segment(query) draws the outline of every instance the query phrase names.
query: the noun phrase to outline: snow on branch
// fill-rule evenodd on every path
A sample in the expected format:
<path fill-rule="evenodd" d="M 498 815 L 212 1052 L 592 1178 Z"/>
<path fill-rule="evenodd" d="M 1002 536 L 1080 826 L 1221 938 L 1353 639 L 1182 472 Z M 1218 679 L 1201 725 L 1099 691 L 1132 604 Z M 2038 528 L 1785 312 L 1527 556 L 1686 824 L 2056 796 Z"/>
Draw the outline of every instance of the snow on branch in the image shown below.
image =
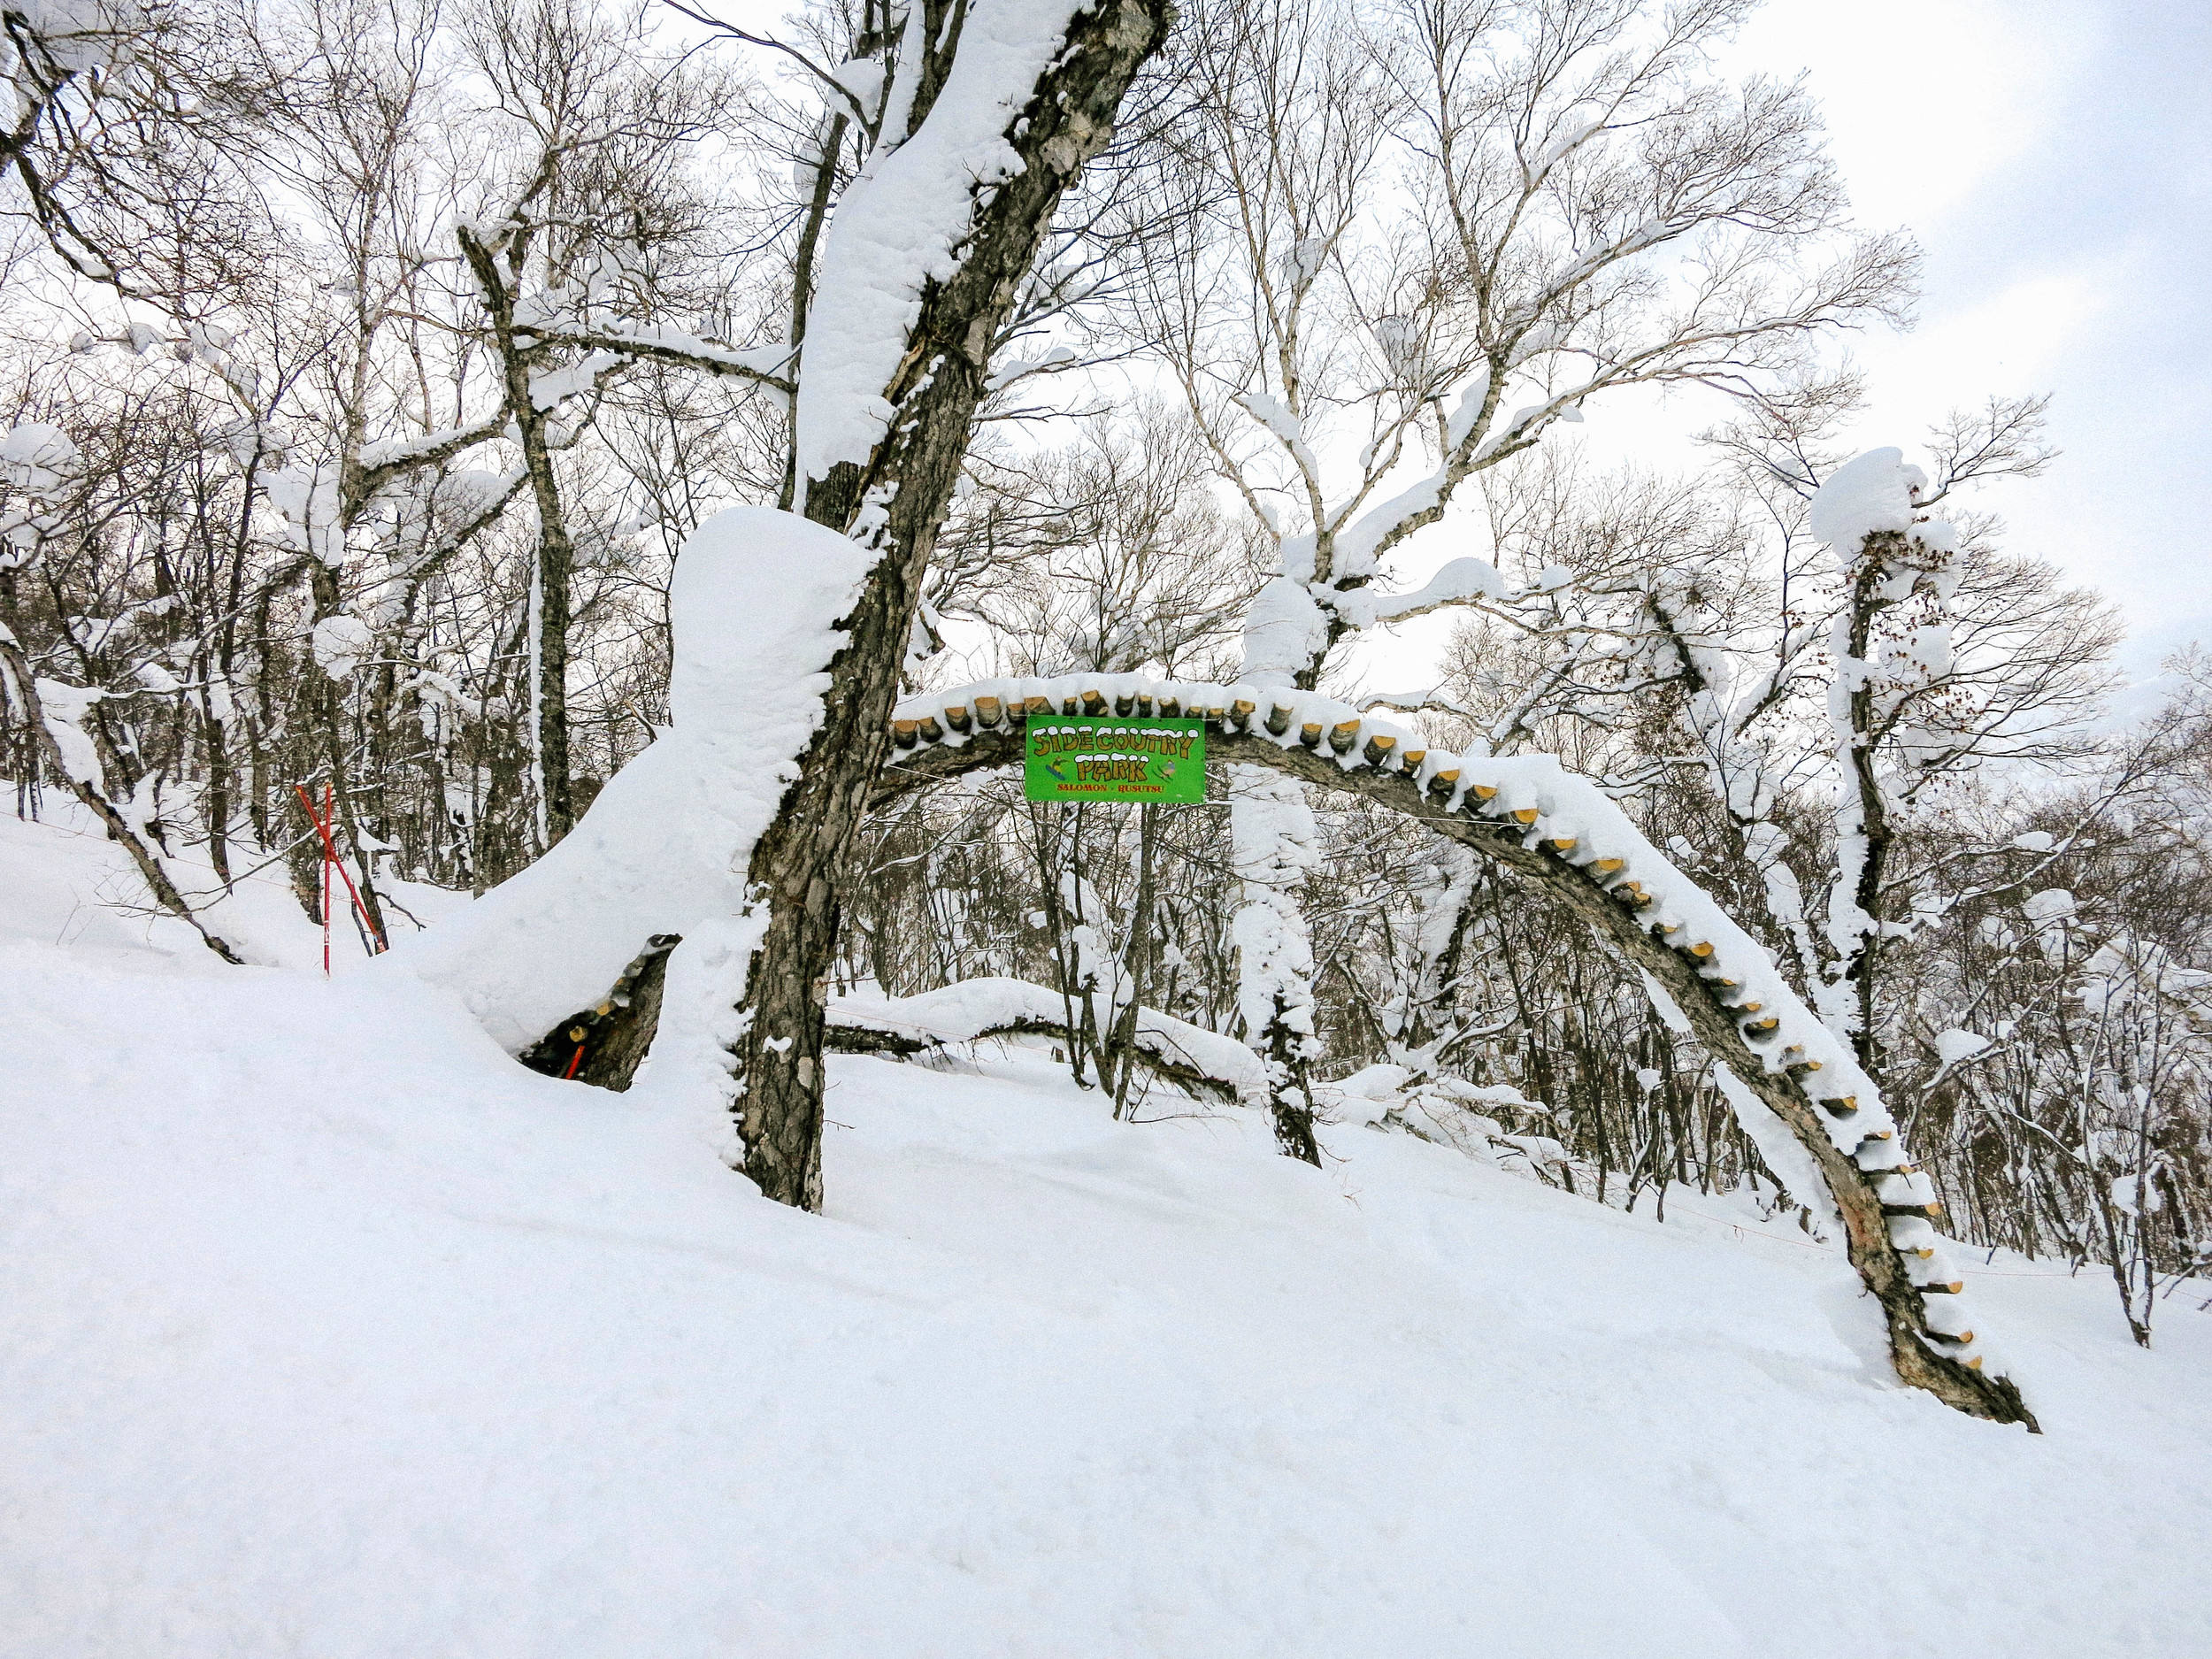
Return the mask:
<path fill-rule="evenodd" d="M 517 334 L 527 334 L 533 343 L 652 360 L 760 384 L 788 396 L 795 387 L 786 373 L 793 355 L 790 348 L 780 343 L 738 349 L 661 325 L 609 322 L 588 325 L 532 327 L 518 325 Z"/>
<path fill-rule="evenodd" d="M 1362 627 L 1409 619 L 1448 605 L 1467 603 L 1480 599 L 1504 599 L 1509 593 L 1502 574 L 1489 562 L 1469 556 L 1446 563 L 1421 588 L 1401 595 L 1379 594 L 1365 589 L 1354 589 L 1337 599 L 1336 607 L 1354 626 Z"/>
<path fill-rule="evenodd" d="M 953 757 L 972 744 L 988 765 L 1011 762 L 1028 718 L 1054 716 L 1199 718 L 1216 729 L 1240 764 L 1281 750 L 1286 770 L 1313 782 L 1340 775 L 1344 787 L 1382 795 L 1435 825 L 1464 818 L 1505 835 L 1510 856 L 1554 882 L 1583 881 L 1633 923 L 1615 935 L 1647 970 L 1664 964 L 1680 985 L 1702 987 L 1699 1031 L 1743 1093 L 1759 1096 L 1770 1115 L 1789 1102 L 1801 1159 L 1777 1148 L 1796 1187 L 1839 1199 L 1839 1179 L 1850 1184 L 1855 1262 L 1885 1305 L 1901 1373 L 1983 1402 L 1979 1409 L 2013 1421 L 2023 1409 L 2003 1385 L 1955 1379 L 1980 1373 L 1985 1353 L 1961 1321 L 1962 1301 L 1932 1223 L 1940 1211 L 1932 1185 L 1906 1159 L 1895 1121 L 1847 1043 L 1799 999 L 1768 953 L 1644 835 L 1596 781 L 1566 772 L 1551 755 L 1456 754 L 1430 749 L 1421 733 L 1322 695 L 1272 685 L 1210 685 L 1131 674 L 997 679 L 908 699 L 893 712 L 895 755 L 912 757 L 919 781 L 961 769 L 927 765 L 932 751 Z M 1763 1139 L 1771 1125 L 1763 1118 L 1747 1127 Z"/>
<path fill-rule="evenodd" d="M 951 68 L 919 128 L 895 147 L 887 142 L 897 121 L 887 105 L 886 138 L 847 188 L 824 238 L 814 310 L 809 320 L 795 419 L 795 454 L 801 480 L 820 480 L 842 463 L 864 464 L 895 412 L 887 398 L 921 312 L 925 284 L 948 280 L 961 265 L 958 250 L 995 188 L 1024 165 L 1009 130 L 1059 51 L 1079 5 L 1068 0 L 978 0 L 967 14 Z M 918 72 L 923 52 L 902 50 L 900 81 Z M 915 7 L 909 26 L 918 27 L 922 9 Z"/>
<path fill-rule="evenodd" d="M 972 1041 L 995 1035 L 1033 1033 L 1066 1036 L 1066 999 L 1048 987 L 1010 978 L 971 979 L 903 999 L 851 995 L 831 1000 L 826 1018 L 833 1027 L 893 1033 L 929 1044 Z M 1141 1054 L 1164 1076 L 1230 1098 L 1249 1100 L 1263 1097 L 1266 1083 L 1261 1058 L 1240 1041 L 1146 1007 L 1139 1010 L 1136 1038 Z"/>

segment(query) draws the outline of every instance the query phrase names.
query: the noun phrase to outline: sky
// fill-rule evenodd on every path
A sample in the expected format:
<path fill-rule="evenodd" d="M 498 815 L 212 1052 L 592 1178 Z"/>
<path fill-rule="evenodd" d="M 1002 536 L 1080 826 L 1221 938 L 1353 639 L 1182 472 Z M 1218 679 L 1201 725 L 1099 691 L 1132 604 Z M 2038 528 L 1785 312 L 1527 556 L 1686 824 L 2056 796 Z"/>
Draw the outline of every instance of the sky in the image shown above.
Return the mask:
<path fill-rule="evenodd" d="M 1743 67 L 1809 71 L 1861 222 L 1909 228 L 1927 259 L 1918 327 L 1866 337 L 1856 350 L 1875 402 L 1861 428 L 1865 443 L 1912 444 L 1934 418 L 1991 393 L 2050 392 L 2050 435 L 2062 453 L 2043 478 L 2005 486 L 1985 499 L 2008 521 L 2012 547 L 2040 554 L 2120 603 L 2131 629 L 2125 664 L 2139 677 L 2193 640 L 2212 644 L 2212 491 L 2206 454 L 2212 418 L 2212 4 L 2193 0 L 1864 0 L 1846 9 L 1812 0 L 1777 0 L 1754 20 L 1737 50 Z"/>
<path fill-rule="evenodd" d="M 1907 334 L 1879 328 L 1850 342 L 1873 400 L 1852 436 L 1862 449 L 1896 443 L 1911 454 L 1932 421 L 1993 394 L 2051 393 L 2049 435 L 2062 454 L 2041 479 L 2006 483 L 1974 501 L 2006 518 L 2010 547 L 2043 556 L 2119 604 L 2130 632 L 2122 664 L 2137 680 L 2152 679 L 2164 657 L 2195 641 L 2212 646 L 2212 489 L 2206 457 L 2212 410 L 2212 0 L 1772 0 L 1755 16 L 1722 66 L 1736 73 L 1807 74 L 1861 224 L 1910 231 L 1926 259 L 1918 325 Z M 1586 436 L 1600 450 L 1665 465 L 1694 461 L 1683 439 L 1721 412 L 1693 395 L 1649 410 L 1591 409 Z M 1432 617 L 1371 649 L 1395 685 L 1440 644 L 1449 620 Z M 1447 523 L 1409 547 L 1398 572 L 1409 588 L 1460 551 Z M 724 0 L 722 14 L 772 27 L 773 0 Z"/>
<path fill-rule="evenodd" d="M 2154 700 L 2161 661 L 2195 641 L 2212 648 L 2212 489 L 2205 452 L 2212 433 L 2212 5 L 2208 0 L 1773 0 L 1754 18 L 1722 65 L 1735 74 L 1807 75 L 1860 224 L 1912 234 L 1925 258 L 1917 321 L 1908 332 L 1878 326 L 1847 342 L 1867 379 L 1870 405 L 1845 438 L 1858 449 L 1895 444 L 1913 458 L 1929 426 L 1954 408 L 1978 406 L 1991 394 L 2050 393 L 2048 437 L 2061 453 L 2041 478 L 2001 482 L 1971 502 L 2002 517 L 2008 547 L 2040 555 L 2119 605 L 2129 632 L 2120 664 L 2139 688 L 2131 710 Z M 1593 403 L 1575 438 L 1605 460 L 1688 468 L 1699 459 L 1687 437 L 1727 412 L 1717 395 L 1696 392 Z M 1363 641 L 1356 659 L 1370 680 L 1408 686 L 1434 660 L 1454 625 L 1448 611 L 1410 623 L 1395 638 Z M 1404 550 L 1394 585 L 1412 588 L 1462 548 L 1448 519 Z"/>

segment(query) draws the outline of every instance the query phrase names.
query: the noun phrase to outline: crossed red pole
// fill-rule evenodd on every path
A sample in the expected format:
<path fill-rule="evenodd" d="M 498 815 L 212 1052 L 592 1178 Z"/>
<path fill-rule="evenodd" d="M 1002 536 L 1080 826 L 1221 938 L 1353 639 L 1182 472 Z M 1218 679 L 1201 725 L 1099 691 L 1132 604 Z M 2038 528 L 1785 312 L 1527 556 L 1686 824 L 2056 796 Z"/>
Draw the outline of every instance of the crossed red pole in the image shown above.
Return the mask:
<path fill-rule="evenodd" d="M 388 949 L 386 940 L 368 913 L 354 881 L 336 849 L 332 833 L 334 818 L 334 798 L 332 784 L 325 783 L 323 812 L 319 816 L 312 801 L 303 786 L 296 785 L 296 792 L 321 839 L 325 851 L 323 875 L 323 964 L 326 977 L 330 972 L 331 874 L 334 868 L 344 882 L 353 905 L 370 937 L 374 941 L 374 953 Z"/>

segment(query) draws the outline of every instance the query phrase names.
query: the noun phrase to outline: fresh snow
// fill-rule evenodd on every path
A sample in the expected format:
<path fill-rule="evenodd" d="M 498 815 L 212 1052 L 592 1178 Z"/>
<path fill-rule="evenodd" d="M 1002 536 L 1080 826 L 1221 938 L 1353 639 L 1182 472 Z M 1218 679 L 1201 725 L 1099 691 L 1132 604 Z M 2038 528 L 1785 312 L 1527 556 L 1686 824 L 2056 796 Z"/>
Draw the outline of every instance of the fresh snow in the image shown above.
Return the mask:
<path fill-rule="evenodd" d="M 1830 546 L 1846 563 L 1855 557 L 1864 539 L 1871 534 L 1908 531 L 1914 528 L 1913 496 L 1929 482 L 1922 468 L 1904 463 L 1901 449 L 1892 447 L 1871 449 L 1837 468 L 1816 491 L 1810 504 L 1811 529 L 1816 539 Z"/>
<path fill-rule="evenodd" d="M 48 791 L 41 799 L 42 823 L 0 813 L 0 951 L 23 944 L 65 948 L 73 957 L 155 964 L 168 973 L 230 972 L 191 926 L 157 909 L 133 861 L 88 812 L 70 799 Z M 234 885 L 227 894 L 201 847 L 176 843 L 163 865 L 208 926 L 256 964 L 321 972 L 321 932 L 301 910 L 280 860 L 259 865 L 244 845 L 232 849 Z M 395 937 L 405 937 L 468 903 L 465 895 L 380 874 L 379 882 Z M 334 972 L 349 975 L 368 963 L 366 949 L 342 912 L 347 900 L 339 887 L 341 914 L 331 955 Z M 16 1031 L 0 1016 L 0 1054 L 8 1048 Z M 308 825 L 303 811 L 293 826 L 303 833 Z"/>
<path fill-rule="evenodd" d="M 962 19 L 959 52 L 921 127 L 900 142 L 922 62 L 920 8 L 912 9 L 883 125 L 884 141 L 845 189 L 823 241 L 816 301 L 808 319 L 794 440 L 801 480 L 822 480 L 840 463 L 864 461 L 895 412 L 885 396 L 908 345 L 926 282 L 951 276 L 981 196 L 1019 168 L 1021 157 L 1006 136 L 1022 105 L 1058 51 L 1076 8 L 1069 0 L 976 0 Z"/>
<path fill-rule="evenodd" d="M 401 972 L 232 969 L 104 919 L 58 929 L 56 909 L 111 868 L 97 838 L 11 820 L 0 840 L 0 1270 L 1 1655 L 534 1659 L 962 1655 L 2197 1655 L 2212 1609 L 2201 1547 L 2212 1532 L 2212 1319 L 2179 1295 L 2162 1304 L 2155 1350 L 2133 1348 L 2105 1277 L 2005 1256 L 1963 1270 L 2002 1323 L 2047 1435 L 1970 1421 L 1891 1379 L 1875 1320 L 1841 1256 L 1739 1200 L 1676 1191 L 1663 1225 L 1555 1192 L 1408 1135 L 1335 1125 L 1322 1171 L 1276 1156 L 1262 1113 L 1162 1101 L 1128 1125 L 1033 1049 L 987 1043 L 954 1071 L 834 1059 L 821 1218 L 773 1207 L 718 1162 L 698 1117 L 641 1090 L 621 1097 L 535 1076 L 507 1059 L 455 995 Z"/>
<path fill-rule="evenodd" d="M 596 1002 L 653 933 L 680 933 L 686 941 L 672 958 L 651 1083 L 676 1088 L 720 1067 L 719 1052 L 751 949 L 743 918 L 748 859 L 794 773 L 789 764 L 820 724 L 828 664 L 867 570 L 867 556 L 857 544 L 790 513 L 733 506 L 704 521 L 681 549 L 672 586 L 671 728 L 609 780 L 582 819 L 551 851 L 434 933 L 396 944 L 389 966 L 455 990 L 500 1044 L 519 1051 L 567 1015 Z"/>

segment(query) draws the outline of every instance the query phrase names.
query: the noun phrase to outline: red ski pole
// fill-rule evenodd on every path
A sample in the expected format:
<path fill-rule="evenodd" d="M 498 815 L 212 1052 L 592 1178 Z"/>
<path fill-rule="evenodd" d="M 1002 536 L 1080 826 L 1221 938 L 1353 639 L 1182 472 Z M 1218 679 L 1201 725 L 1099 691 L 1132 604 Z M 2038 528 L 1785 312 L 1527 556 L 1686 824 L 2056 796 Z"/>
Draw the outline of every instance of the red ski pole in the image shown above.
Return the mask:
<path fill-rule="evenodd" d="M 326 784 L 326 815 L 319 818 L 303 787 L 296 784 L 296 790 L 321 838 L 326 851 L 326 895 L 327 892 L 329 867 L 334 867 L 348 889 L 352 904 L 379 952 L 389 948 L 387 941 L 370 917 L 350 874 L 338 854 L 331 831 L 334 824 L 334 802 L 331 785 Z M 329 906 L 326 896 L 325 911 L 326 923 Z"/>

